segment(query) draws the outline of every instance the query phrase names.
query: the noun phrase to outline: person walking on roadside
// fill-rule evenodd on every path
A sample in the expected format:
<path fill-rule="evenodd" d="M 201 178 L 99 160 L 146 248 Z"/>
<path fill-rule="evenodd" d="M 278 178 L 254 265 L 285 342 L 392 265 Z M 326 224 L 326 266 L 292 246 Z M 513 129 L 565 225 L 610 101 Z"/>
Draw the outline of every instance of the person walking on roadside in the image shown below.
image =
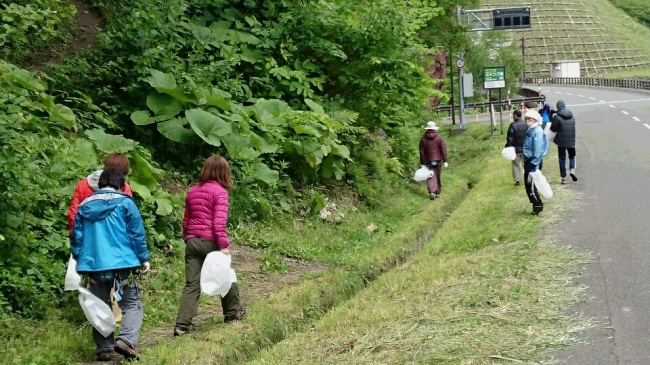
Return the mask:
<path fill-rule="evenodd" d="M 186 196 L 185 212 L 182 225 L 184 238 L 186 246 L 185 254 L 186 284 L 183 290 L 174 330 L 174 337 L 189 333 L 194 327 L 192 320 L 197 315 L 200 292 L 200 276 L 202 267 L 206 257 L 210 253 L 218 250 L 225 254 L 230 256 L 227 229 L 227 222 L 229 207 L 229 201 L 228 190 L 233 188 L 230 165 L 223 157 L 213 155 L 206 160 L 199 177 L 199 183 L 191 187 Z M 233 283 L 228 293 L 221 299 L 224 321 L 227 323 L 242 319 L 246 314 L 246 309 L 240 305 L 239 291 L 237 284 Z"/>
<path fill-rule="evenodd" d="M 542 129 L 546 129 L 553 115 L 553 111 L 548 103 L 545 103 L 542 109 L 539 110 L 539 113 L 542 119 Z"/>
<path fill-rule="evenodd" d="M 113 333 L 106 337 L 93 328 L 92 334 L 96 347 L 97 361 L 111 361 L 111 353 L 114 351 L 124 356 L 127 361 L 139 358 L 135 350 L 138 343 L 140 330 L 143 320 L 143 312 L 139 288 L 136 280 L 137 272 L 147 272 L 150 268 L 150 258 L 147 247 L 143 222 L 139 211 L 131 197 L 122 192 L 125 183 L 123 170 L 108 168 L 101 173 L 97 181 L 99 190 L 86 199 L 79 205 L 70 239 L 72 255 L 77 261 L 77 272 L 87 276 L 89 280 L 89 291 L 111 307 L 111 288 L 120 296 L 118 301 L 122 314 L 120 334 L 115 340 Z"/>
<path fill-rule="evenodd" d="M 541 168 L 543 156 L 548 152 L 548 142 L 543 130 L 539 125 L 541 121 L 541 117 L 536 110 L 530 109 L 525 112 L 524 118 L 528 128 L 523 145 L 523 149 L 525 178 L 525 187 L 529 200 L 532 205 L 532 214 L 537 215 L 543 211 L 543 203 L 537 189 L 532 182 L 532 177 L 530 174 L 535 172 Z"/>
<path fill-rule="evenodd" d="M 92 173 L 77 183 L 68 211 L 68 225 L 69 233 L 72 232 L 74 222 L 78 207 L 83 201 L 95 192 L 99 190 L 98 184 L 98 180 L 103 170 L 97 170 Z M 129 172 L 130 165 L 127 157 L 120 153 L 112 153 L 107 156 L 104 161 L 104 169 L 112 168 L 121 172 L 126 176 Z M 128 183 L 124 182 L 123 192 L 132 198 L 133 193 Z"/>
<path fill-rule="evenodd" d="M 434 200 L 440 196 L 441 192 L 441 166 L 448 167 L 448 159 L 446 145 L 444 140 L 438 132 L 439 128 L 435 121 L 429 121 L 425 127 L 425 134 L 420 138 L 419 149 L 420 159 L 421 165 L 425 165 L 431 171 L 433 171 L 433 176 L 426 180 L 430 199 Z"/>
<path fill-rule="evenodd" d="M 521 118 L 523 113 L 519 110 L 513 110 L 513 120 L 508 129 L 505 147 L 515 147 L 516 156 L 512 163 L 512 176 L 515 182 L 515 186 L 519 186 L 521 181 L 523 164 L 523 144 L 528 128 L 526 122 Z"/>
<path fill-rule="evenodd" d="M 575 147 L 576 133 L 575 119 L 572 112 L 567 108 L 564 101 L 560 100 L 556 103 L 557 113 L 552 117 L 550 130 L 556 133 L 554 140 L 558 147 L 558 155 L 561 180 L 561 184 L 567 184 L 566 178 L 567 174 L 566 169 L 566 158 L 567 152 L 569 157 L 569 174 L 574 182 L 578 180 L 576 173 L 576 151 Z"/>

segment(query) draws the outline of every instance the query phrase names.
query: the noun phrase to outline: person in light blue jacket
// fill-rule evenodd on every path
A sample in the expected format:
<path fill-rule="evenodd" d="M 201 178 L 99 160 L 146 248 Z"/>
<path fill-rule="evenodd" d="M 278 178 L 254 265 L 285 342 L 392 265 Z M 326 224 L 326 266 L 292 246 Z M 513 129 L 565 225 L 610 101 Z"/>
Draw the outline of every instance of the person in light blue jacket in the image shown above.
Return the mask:
<path fill-rule="evenodd" d="M 135 350 L 138 342 L 140 328 L 143 321 L 143 311 L 137 283 L 135 278 L 137 271 L 144 272 L 150 269 L 149 257 L 142 218 L 133 200 L 126 194 L 121 192 L 125 182 L 124 173 L 112 168 L 103 171 L 99 178 L 98 185 L 100 189 L 82 202 L 77 211 L 70 240 L 72 255 L 77 261 L 77 273 L 88 276 L 90 292 L 111 306 L 111 288 L 115 289 L 115 297 L 122 312 L 122 324 L 119 336 L 115 340 L 112 333 L 106 337 L 93 328 L 93 336 L 98 361 L 111 361 L 111 355 L 114 351 L 124 356 L 127 361 L 139 358 Z"/>
<path fill-rule="evenodd" d="M 528 127 L 523 146 L 525 181 L 525 187 L 529 200 L 533 206 L 531 214 L 538 215 L 543 209 L 543 203 L 536 187 L 533 186 L 531 173 L 541 170 L 542 166 L 543 158 L 548 152 L 548 141 L 546 136 L 540 125 L 541 117 L 537 111 L 528 108 L 524 117 Z"/>

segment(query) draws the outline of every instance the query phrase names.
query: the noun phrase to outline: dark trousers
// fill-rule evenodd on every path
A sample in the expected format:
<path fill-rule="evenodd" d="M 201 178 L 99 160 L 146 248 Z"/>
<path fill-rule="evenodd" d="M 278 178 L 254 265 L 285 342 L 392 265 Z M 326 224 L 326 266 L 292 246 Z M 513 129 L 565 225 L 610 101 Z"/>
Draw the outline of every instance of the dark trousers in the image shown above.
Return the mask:
<path fill-rule="evenodd" d="M 200 238 L 191 238 L 186 241 L 185 261 L 186 273 L 186 284 L 183 290 L 176 322 L 177 325 L 189 325 L 191 321 L 197 314 L 199 297 L 201 293 L 200 288 L 200 277 L 201 271 L 205 258 L 209 253 L 219 250 L 218 245 L 213 241 Z M 237 284 L 233 283 L 231 288 L 227 295 L 221 298 L 223 313 L 226 318 L 236 316 L 240 308 L 239 295 Z"/>
<path fill-rule="evenodd" d="M 528 196 L 529 200 L 534 207 L 536 206 L 539 207 L 543 206 L 543 203 L 539 194 L 536 187 L 533 186 L 532 182 L 529 181 L 530 169 L 532 164 L 528 161 L 525 161 L 524 164 L 525 174 L 524 172 L 525 189 Z M 541 169 L 541 164 L 537 167 Z"/>
<path fill-rule="evenodd" d="M 441 178 L 440 180 L 442 162 L 438 162 L 436 166 L 427 165 L 428 170 L 434 172 L 434 177 L 427 179 L 427 184 L 428 192 L 430 193 L 441 194 Z"/>
<path fill-rule="evenodd" d="M 575 147 L 558 147 L 558 158 L 559 160 L 560 174 L 563 179 L 567 176 L 566 167 L 566 157 L 567 151 L 569 158 L 569 167 L 571 172 L 574 172 L 576 168 L 576 160 L 575 162 L 576 151 Z"/>

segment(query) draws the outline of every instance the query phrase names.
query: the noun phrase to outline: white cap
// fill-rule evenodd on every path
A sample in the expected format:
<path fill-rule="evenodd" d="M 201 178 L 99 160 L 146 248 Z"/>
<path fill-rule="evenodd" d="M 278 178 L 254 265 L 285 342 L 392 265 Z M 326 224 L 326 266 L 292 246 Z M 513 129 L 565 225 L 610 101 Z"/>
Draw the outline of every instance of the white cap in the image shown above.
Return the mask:
<path fill-rule="evenodd" d="M 542 119 L 538 111 L 531 109 L 527 109 L 525 114 L 524 116 L 524 120 L 527 118 L 534 118 L 537 123 L 541 122 Z"/>

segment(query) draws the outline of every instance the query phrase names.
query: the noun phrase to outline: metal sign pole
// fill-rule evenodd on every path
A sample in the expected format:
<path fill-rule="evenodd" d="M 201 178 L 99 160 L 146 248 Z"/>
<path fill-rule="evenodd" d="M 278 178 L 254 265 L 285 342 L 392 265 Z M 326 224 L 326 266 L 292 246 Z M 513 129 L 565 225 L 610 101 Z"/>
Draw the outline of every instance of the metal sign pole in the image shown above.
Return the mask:
<path fill-rule="evenodd" d="M 465 104 L 464 97 L 464 73 L 463 68 L 459 68 L 459 75 L 458 79 L 459 87 L 459 101 L 460 105 L 459 106 L 459 126 L 461 129 L 465 129 L 465 111 L 464 102 Z M 465 52 L 461 50 L 459 53 L 459 58 L 463 58 Z"/>

